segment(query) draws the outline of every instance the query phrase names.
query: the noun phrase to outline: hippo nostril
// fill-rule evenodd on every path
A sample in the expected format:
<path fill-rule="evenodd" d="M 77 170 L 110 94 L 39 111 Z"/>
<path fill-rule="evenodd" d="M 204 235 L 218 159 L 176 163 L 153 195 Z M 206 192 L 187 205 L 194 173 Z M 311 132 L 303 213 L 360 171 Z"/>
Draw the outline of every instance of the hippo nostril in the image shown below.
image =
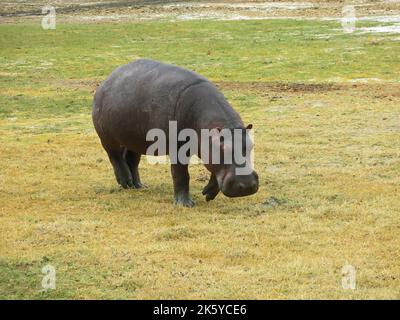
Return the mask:
<path fill-rule="evenodd" d="M 243 183 L 239 183 L 238 188 L 240 189 L 238 190 L 243 190 L 245 187 Z"/>

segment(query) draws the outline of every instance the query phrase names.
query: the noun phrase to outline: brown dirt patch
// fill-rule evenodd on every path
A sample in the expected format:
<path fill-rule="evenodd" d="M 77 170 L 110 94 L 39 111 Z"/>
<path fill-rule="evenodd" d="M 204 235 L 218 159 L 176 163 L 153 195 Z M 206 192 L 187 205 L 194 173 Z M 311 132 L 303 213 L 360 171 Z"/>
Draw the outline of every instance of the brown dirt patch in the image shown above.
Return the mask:
<path fill-rule="evenodd" d="M 53 83 L 53 87 L 54 86 L 58 88 L 65 88 L 75 90 L 89 90 L 94 92 L 96 88 L 100 85 L 103 80 L 95 79 L 66 79 L 68 80 L 57 81 Z"/>
<path fill-rule="evenodd" d="M 246 82 L 226 81 L 214 82 L 222 91 L 227 90 L 232 90 L 251 91 L 263 95 L 269 92 L 280 92 L 300 94 L 317 93 L 323 93 L 335 91 L 362 92 L 363 95 L 370 96 L 374 98 L 400 98 L 400 84 L 394 83 L 363 83 L 359 84 L 343 83 L 291 83 L 269 82 Z"/>
<path fill-rule="evenodd" d="M 343 93 L 351 95 L 358 94 L 375 99 L 387 99 L 391 100 L 400 98 L 400 83 L 359 83 L 355 84 L 349 83 L 294 83 L 272 82 L 250 82 L 228 81 L 214 81 L 214 84 L 222 91 L 237 91 L 252 92 L 258 95 L 265 96 L 274 93 L 283 93 L 296 95 L 311 94 L 325 94 L 331 92 Z M 94 93 L 96 89 L 101 83 L 103 79 L 70 79 L 54 83 L 57 88 L 66 88 L 74 90 L 87 90 Z"/>
<path fill-rule="evenodd" d="M 261 91 L 294 92 L 311 93 L 331 91 L 336 90 L 340 90 L 342 86 L 335 84 L 317 84 L 295 83 L 284 83 L 252 82 L 246 82 L 224 81 L 216 82 L 216 85 L 223 90 L 234 90 L 257 91 Z"/>

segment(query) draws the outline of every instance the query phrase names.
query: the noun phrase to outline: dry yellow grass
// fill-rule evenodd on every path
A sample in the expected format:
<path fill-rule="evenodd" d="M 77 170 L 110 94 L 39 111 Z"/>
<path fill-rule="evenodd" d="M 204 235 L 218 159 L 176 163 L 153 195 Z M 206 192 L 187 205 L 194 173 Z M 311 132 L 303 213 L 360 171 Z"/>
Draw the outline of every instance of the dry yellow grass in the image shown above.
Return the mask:
<path fill-rule="evenodd" d="M 40 297 L 40 267 L 49 263 L 56 267 L 58 291 L 47 293 L 48 297 L 103 298 L 399 298 L 399 155 L 399 117 L 391 115 L 397 101 L 382 100 L 375 108 L 373 94 L 360 88 L 348 91 L 313 93 L 279 93 L 281 103 L 271 103 L 271 93 L 259 100 L 250 114 L 241 109 L 247 121 L 251 119 L 255 124 L 256 166 L 261 176 L 261 189 L 254 197 L 230 200 L 219 195 L 214 202 L 206 203 L 199 194 L 208 173 L 199 165 L 191 167 L 192 191 L 198 205 L 191 210 L 172 206 L 172 187 L 168 165 L 141 164 L 142 179 L 150 188 L 143 190 L 122 190 L 116 186 L 111 168 L 92 128 L 89 115 L 31 120 L 1 120 L 1 236 L 2 268 L 35 273 L 27 292 L 2 293 L 3 297 L 23 296 Z M 341 267 L 347 263 L 354 265 L 357 271 L 357 290 L 349 292 L 341 288 Z M 35 133 L 47 123 L 62 128 L 60 133 Z M 272 196 L 279 198 L 279 203 L 265 203 Z M 349 103 L 349 97 L 355 98 L 359 103 Z"/>
<path fill-rule="evenodd" d="M 37 26 L 0 25 L 0 45 L 2 52 L 0 85 L 0 298 L 133 298 L 137 299 L 178 298 L 248 298 L 252 299 L 323 298 L 353 299 L 370 298 L 400 299 L 399 233 L 400 229 L 400 124 L 398 68 L 399 43 L 395 35 L 342 35 L 334 23 L 283 21 L 212 22 L 76 25 L 59 25 L 56 32 L 45 33 Z M 93 129 L 90 116 L 91 99 L 95 85 L 117 66 L 130 60 L 134 56 L 150 57 L 182 65 L 200 72 L 215 81 L 247 123 L 253 123 L 255 130 L 255 165 L 260 177 L 260 191 L 252 197 L 231 199 L 220 196 L 207 204 L 200 193 L 209 175 L 200 165 L 191 167 L 191 191 L 198 205 L 190 210 L 172 205 L 172 183 L 168 165 L 140 164 L 142 179 L 149 188 L 141 190 L 122 190 L 117 186 L 112 169 Z M 41 268 L 49 263 L 56 268 L 57 289 L 41 292 Z M 343 290 L 341 269 L 346 264 L 352 264 L 357 270 L 355 290 Z M 41 62 L 54 59 L 47 69 L 40 69 Z M 374 83 L 366 78 L 379 78 Z"/>

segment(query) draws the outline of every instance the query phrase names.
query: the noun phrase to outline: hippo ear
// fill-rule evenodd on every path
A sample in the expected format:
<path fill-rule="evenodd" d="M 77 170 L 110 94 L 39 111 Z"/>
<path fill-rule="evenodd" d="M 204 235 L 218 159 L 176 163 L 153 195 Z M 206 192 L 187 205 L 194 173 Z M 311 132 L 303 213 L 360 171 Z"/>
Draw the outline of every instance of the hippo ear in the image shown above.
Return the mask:
<path fill-rule="evenodd" d="M 210 131 L 212 137 L 215 138 L 220 137 L 220 134 L 222 129 L 219 127 L 214 127 L 216 128 L 212 128 Z"/>
<path fill-rule="evenodd" d="M 220 135 L 222 128 L 220 127 L 214 127 L 216 128 L 212 128 L 210 131 L 211 135 L 215 137 L 216 136 L 220 136 Z"/>
<path fill-rule="evenodd" d="M 254 127 L 253 126 L 252 124 L 248 124 L 246 128 L 246 129 L 250 130 Z"/>

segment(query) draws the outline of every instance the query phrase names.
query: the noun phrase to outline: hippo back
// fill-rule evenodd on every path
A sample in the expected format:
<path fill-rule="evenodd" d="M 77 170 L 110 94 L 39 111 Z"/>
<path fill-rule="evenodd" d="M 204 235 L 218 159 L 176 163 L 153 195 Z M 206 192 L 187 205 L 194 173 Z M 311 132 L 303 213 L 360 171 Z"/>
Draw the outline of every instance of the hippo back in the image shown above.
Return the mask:
<path fill-rule="evenodd" d="M 194 84 L 208 81 L 207 79 L 193 72 L 179 67 L 145 59 L 139 59 L 116 69 L 102 84 L 95 93 L 93 116 L 101 125 L 103 130 L 113 135 L 122 145 L 129 146 L 133 137 L 139 141 L 145 141 L 146 134 L 150 129 L 159 128 L 168 133 L 168 122 L 175 119 L 175 109 L 181 92 Z"/>

